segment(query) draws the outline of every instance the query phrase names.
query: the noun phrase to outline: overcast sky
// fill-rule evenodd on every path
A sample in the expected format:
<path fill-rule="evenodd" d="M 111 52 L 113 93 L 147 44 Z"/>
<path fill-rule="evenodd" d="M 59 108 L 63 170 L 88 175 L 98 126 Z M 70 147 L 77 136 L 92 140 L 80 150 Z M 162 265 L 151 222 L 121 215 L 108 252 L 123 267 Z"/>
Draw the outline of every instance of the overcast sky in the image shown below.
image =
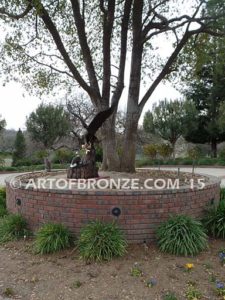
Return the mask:
<path fill-rule="evenodd" d="M 0 113 L 7 123 L 7 129 L 19 129 L 17 128 L 25 129 L 26 116 L 27 116 L 41 103 L 40 99 L 31 96 L 21 87 L 19 83 L 11 82 L 5 86 L 2 86 L 2 83 L 0 82 L 1 86 L 0 87 L 0 93 L 1 109 Z M 179 97 L 179 93 L 169 84 L 165 86 L 161 84 L 157 89 L 145 107 L 145 111 L 151 107 L 152 103 L 164 98 L 169 98 L 173 99 Z M 125 97 L 122 99 L 120 107 L 123 109 L 125 105 L 126 101 Z"/>
<path fill-rule="evenodd" d="M 4 87 L 0 78 L 0 96 L 1 106 L 0 115 L 6 120 L 7 124 L 7 129 L 14 129 L 18 130 L 18 128 L 25 129 L 26 117 L 41 103 L 40 99 L 29 95 L 27 91 L 18 83 L 12 82 L 9 83 Z M 147 110 L 151 108 L 152 104 L 164 98 L 171 99 L 179 98 L 181 96 L 178 91 L 173 88 L 171 84 L 160 84 L 154 93 L 151 97 L 146 105 L 143 113 Z M 171 41 L 166 38 L 159 38 L 158 43 L 159 52 L 162 57 L 168 57 L 168 52 L 172 51 Z M 124 110 L 126 106 L 127 98 L 127 91 L 125 90 L 121 99 L 120 104 L 120 109 Z M 129 69 L 127 69 L 125 79 L 125 85 L 129 85 Z M 3 42 L 5 33 L 6 32 L 0 29 L 0 42 Z M 45 102 L 50 100 L 45 97 Z"/>

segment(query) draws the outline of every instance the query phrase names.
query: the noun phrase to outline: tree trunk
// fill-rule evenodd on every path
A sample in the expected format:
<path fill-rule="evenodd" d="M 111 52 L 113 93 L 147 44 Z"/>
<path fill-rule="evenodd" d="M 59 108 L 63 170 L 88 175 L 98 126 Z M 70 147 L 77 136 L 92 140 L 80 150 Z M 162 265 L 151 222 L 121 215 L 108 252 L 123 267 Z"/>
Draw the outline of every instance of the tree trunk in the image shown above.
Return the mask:
<path fill-rule="evenodd" d="M 217 158 L 217 144 L 216 140 L 212 140 L 211 145 L 211 154 L 212 158 Z"/>
<path fill-rule="evenodd" d="M 175 150 L 176 142 L 171 142 L 172 150 L 172 157 L 174 161 L 175 159 Z"/>
<path fill-rule="evenodd" d="M 102 168 L 103 170 L 112 171 L 120 171 L 120 163 L 119 156 L 117 150 L 116 140 L 115 125 L 115 116 L 112 116 L 110 119 L 106 120 L 102 127 L 101 131 L 102 137 L 103 157 L 103 161 Z"/>
<path fill-rule="evenodd" d="M 142 31 L 142 20 L 143 0 L 134 0 L 133 14 L 132 18 L 133 18 L 132 30 L 133 34 L 133 43 L 131 61 L 130 82 L 128 96 L 127 110 L 126 117 L 125 132 L 123 148 L 122 152 L 123 158 L 121 164 L 121 171 L 128 172 L 135 172 L 135 167 L 136 145 L 137 137 L 138 121 L 140 117 L 141 111 L 139 107 L 140 86 L 141 78 L 142 54 L 143 54 Z"/>
<path fill-rule="evenodd" d="M 51 172 L 52 166 L 51 167 L 51 162 L 48 157 L 45 157 L 44 160 L 45 169 L 47 172 Z"/>
<path fill-rule="evenodd" d="M 138 119 L 140 118 L 135 117 L 132 115 L 127 114 L 126 124 L 125 127 L 124 142 L 123 146 L 122 155 L 123 158 L 121 162 L 121 171 L 125 172 L 129 172 L 131 173 L 135 172 L 135 167 L 136 147 L 137 135 L 138 123 Z"/>

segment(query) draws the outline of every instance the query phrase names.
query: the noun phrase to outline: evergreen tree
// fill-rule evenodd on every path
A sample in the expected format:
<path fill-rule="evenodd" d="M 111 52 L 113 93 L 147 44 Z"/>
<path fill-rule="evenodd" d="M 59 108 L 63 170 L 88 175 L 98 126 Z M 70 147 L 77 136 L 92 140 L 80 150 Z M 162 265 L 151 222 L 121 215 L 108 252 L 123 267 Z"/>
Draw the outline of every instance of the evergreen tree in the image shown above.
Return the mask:
<path fill-rule="evenodd" d="M 6 125 L 6 123 L 4 119 L 1 119 L 1 114 L 0 117 L 0 134 Z"/>
<path fill-rule="evenodd" d="M 193 76 L 186 80 L 187 87 L 185 93 L 188 100 L 194 104 L 198 112 L 198 119 L 196 128 L 188 128 L 185 137 L 186 140 L 193 143 L 209 143 L 211 146 L 211 157 L 217 157 L 217 144 L 221 142 L 225 141 L 225 127 L 221 125 L 221 117 L 223 114 L 225 99 L 225 79 L 224 75 L 225 69 L 225 50 L 224 43 L 215 38 L 208 38 L 204 43 L 208 46 L 203 49 L 201 46 L 201 40 L 195 42 L 195 46 L 198 49 L 194 52 L 189 51 L 189 55 L 192 55 L 192 59 L 195 65 Z M 202 50 L 199 51 L 199 46 Z M 193 50 L 194 45 L 193 43 L 192 48 Z"/>
<path fill-rule="evenodd" d="M 63 106 L 55 106 L 51 104 L 47 105 L 42 104 L 35 110 L 37 111 L 32 112 L 28 118 L 26 123 L 28 132 L 33 140 L 42 144 L 47 152 L 52 149 L 56 143 L 60 141 L 61 138 L 66 136 L 70 131 L 70 123 L 68 114 L 64 110 Z M 44 159 L 46 170 L 51 171 L 51 163 L 47 156 Z"/>
<path fill-rule="evenodd" d="M 145 113 L 143 125 L 145 132 L 155 134 L 159 136 L 165 140 L 170 142 L 173 150 L 173 156 L 175 155 L 174 152 L 176 142 L 182 135 L 188 127 L 193 128 L 195 123 L 196 115 L 196 111 L 193 105 L 190 104 L 185 101 L 176 100 L 172 102 L 166 99 L 161 101 L 157 104 L 153 106 L 152 112 L 149 111 Z"/>
<path fill-rule="evenodd" d="M 20 128 L 17 133 L 14 145 L 13 159 L 13 163 L 11 163 L 15 166 L 18 162 L 24 158 L 25 158 L 26 154 L 26 145 L 25 138 L 23 133 Z"/>

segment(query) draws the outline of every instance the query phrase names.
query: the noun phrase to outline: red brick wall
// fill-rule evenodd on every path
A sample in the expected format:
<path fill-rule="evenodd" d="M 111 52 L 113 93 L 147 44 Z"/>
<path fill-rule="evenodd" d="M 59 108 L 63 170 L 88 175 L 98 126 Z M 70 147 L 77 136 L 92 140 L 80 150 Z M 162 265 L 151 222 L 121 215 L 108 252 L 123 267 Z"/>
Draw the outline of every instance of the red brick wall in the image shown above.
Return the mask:
<path fill-rule="evenodd" d="M 36 190 L 12 189 L 7 182 L 7 207 L 10 212 L 15 213 L 21 213 L 26 219 L 31 229 L 35 230 L 42 224 L 50 221 L 64 224 L 69 227 L 72 232 L 78 235 L 81 227 L 89 221 L 98 219 L 107 221 L 118 220 L 119 225 L 123 230 L 129 242 L 137 243 L 148 242 L 154 239 L 155 230 L 160 223 L 168 218 L 169 214 L 187 214 L 196 217 L 201 217 L 207 204 L 210 204 L 213 199 L 216 203 L 219 200 L 220 186 L 219 180 L 209 184 L 202 190 L 181 189 L 175 192 L 167 190 L 163 191 L 128 191 L 122 192 L 113 190 L 109 191 L 80 192 L 76 191 Z M 122 210 L 119 218 L 114 217 L 111 212 L 114 207 L 118 207 Z M 21 201 L 21 207 L 16 204 L 18 197 Z"/>

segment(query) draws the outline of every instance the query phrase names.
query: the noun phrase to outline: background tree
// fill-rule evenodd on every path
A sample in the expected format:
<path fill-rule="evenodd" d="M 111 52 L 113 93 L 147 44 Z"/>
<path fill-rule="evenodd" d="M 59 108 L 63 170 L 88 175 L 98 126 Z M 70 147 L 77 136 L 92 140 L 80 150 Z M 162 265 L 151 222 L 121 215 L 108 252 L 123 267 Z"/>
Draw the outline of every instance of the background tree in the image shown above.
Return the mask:
<path fill-rule="evenodd" d="M 65 163 L 71 162 L 74 156 L 73 150 L 72 152 L 71 150 L 64 148 L 63 148 L 56 150 L 56 152 L 54 154 L 54 160 L 58 163 L 64 164 Z"/>
<path fill-rule="evenodd" d="M 106 122 L 102 128 L 105 169 L 113 170 L 134 171 L 138 122 L 146 103 L 160 82 L 168 77 L 173 70 L 173 66 L 182 50 L 191 37 L 204 33 L 220 36 L 224 36 L 223 26 L 224 22 L 223 10 L 225 3 L 219 0 L 195 0 L 187 7 L 183 5 L 183 0 L 127 0 L 117 1 L 87 0 L 81 1 L 77 0 L 63 1 L 38 0 L 32 1 L 2 0 L 0 11 L 3 26 L 10 27 L 1 52 L 1 63 L 7 77 L 12 74 L 14 78 L 22 80 L 25 85 L 33 91 L 66 90 L 72 93 L 77 84 L 86 92 L 98 112 L 113 106 L 115 110 L 114 115 Z M 125 130 L 122 151 L 126 158 L 120 165 L 116 149 L 115 118 L 117 106 L 125 87 L 125 68 L 131 69 L 128 84 L 128 92 Z M 160 57 L 158 50 L 158 41 L 162 41 L 165 36 L 170 44 L 168 54 L 164 57 Z M 145 93 L 140 95 L 141 87 Z M 129 53 L 132 59 L 127 59 Z"/>
<path fill-rule="evenodd" d="M 202 51 L 192 52 L 192 58 L 195 63 L 195 68 L 193 68 L 192 77 L 185 80 L 187 87 L 185 91 L 188 100 L 194 104 L 198 112 L 198 119 L 196 128 L 189 127 L 184 137 L 187 141 L 195 143 L 209 143 L 211 146 L 211 153 L 212 157 L 217 157 L 217 144 L 221 142 L 225 141 L 225 126 L 221 126 L 224 113 L 223 114 L 225 99 L 225 79 L 224 75 L 225 69 L 225 50 L 224 45 L 217 39 L 213 38 L 209 39 L 205 37 L 207 41 L 206 46 L 203 50 L 201 45 L 199 45 Z M 195 47 L 199 47 L 198 46 L 195 41 Z"/>
<path fill-rule="evenodd" d="M 62 106 L 55 106 L 51 104 L 47 105 L 41 104 L 36 110 L 35 112 L 31 113 L 27 120 L 26 125 L 27 125 L 27 129 L 32 139 L 38 142 L 42 143 L 45 149 L 48 150 L 54 149 L 54 147 L 59 140 L 67 134 L 70 130 L 70 126 L 68 114 L 64 110 Z"/>
<path fill-rule="evenodd" d="M 194 172 L 195 166 L 197 162 L 202 155 L 201 147 L 200 149 L 198 146 L 194 146 L 196 147 L 193 147 L 189 149 L 188 150 L 188 157 L 192 159 L 193 163 L 192 161 L 192 172 L 194 175 Z"/>
<path fill-rule="evenodd" d="M 14 144 L 16 136 L 16 131 L 14 130 L 5 129 L 5 131 L 4 129 L 1 135 L 0 133 L 0 151 L 5 152 L 7 152 L 12 153 L 14 148 Z"/>
<path fill-rule="evenodd" d="M 6 121 L 3 119 L 1 119 L 1 114 L 0 116 L 0 133 L 1 133 L 6 125 Z"/>
<path fill-rule="evenodd" d="M 175 145 L 179 137 L 185 132 L 187 127 L 192 123 L 191 127 L 195 126 L 194 125 L 194 121 L 196 117 L 196 113 L 193 107 L 185 102 L 180 100 L 173 101 L 169 101 L 165 99 L 161 101 L 153 106 L 152 112 L 148 111 L 144 116 L 143 127 L 146 132 L 158 135 L 163 139 L 170 142 L 173 150 L 173 157 L 175 157 Z"/>
<path fill-rule="evenodd" d="M 13 159 L 12 164 L 14 166 L 16 166 L 19 161 L 23 160 L 26 156 L 26 145 L 25 138 L 23 132 L 19 129 L 16 135 L 16 137 L 14 145 L 14 149 L 12 159 Z"/>
<path fill-rule="evenodd" d="M 156 159 L 157 153 L 157 145 L 153 144 L 147 144 L 149 145 L 144 145 L 143 147 L 143 151 L 144 155 L 145 155 L 151 159 L 154 160 L 152 159 Z"/>
<path fill-rule="evenodd" d="M 84 139 L 83 135 L 85 126 L 89 124 L 95 116 L 96 114 L 96 110 L 84 94 L 80 93 L 71 99 L 67 99 L 66 101 L 65 108 L 70 118 L 71 128 L 71 133 L 72 133 L 74 137 L 78 142 L 80 146 L 84 143 Z"/>
<path fill-rule="evenodd" d="M 172 149 L 171 145 L 164 143 L 160 144 L 157 146 L 158 152 L 158 154 L 165 160 L 169 158 L 170 158 L 173 153 L 173 147 Z"/>

